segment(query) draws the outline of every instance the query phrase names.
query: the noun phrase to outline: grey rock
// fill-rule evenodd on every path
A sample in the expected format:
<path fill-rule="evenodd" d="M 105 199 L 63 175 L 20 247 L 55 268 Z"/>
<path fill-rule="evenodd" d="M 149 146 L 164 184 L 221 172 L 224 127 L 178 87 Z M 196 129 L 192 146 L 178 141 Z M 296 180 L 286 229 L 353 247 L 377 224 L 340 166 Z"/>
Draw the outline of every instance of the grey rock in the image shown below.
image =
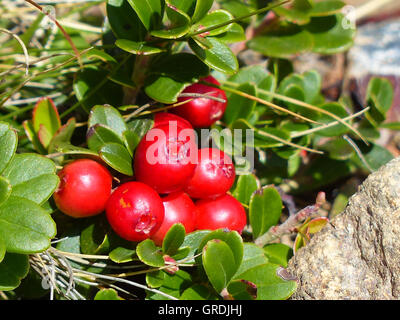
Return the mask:
<path fill-rule="evenodd" d="M 289 263 L 288 271 L 298 278 L 298 289 L 291 299 L 317 299 L 321 300 L 344 299 L 370 299 L 377 300 L 400 299 L 400 158 L 396 158 L 369 176 L 359 188 L 358 192 L 352 196 L 346 209 L 332 220 L 327 226 L 314 236 L 306 246 L 298 251 Z"/>

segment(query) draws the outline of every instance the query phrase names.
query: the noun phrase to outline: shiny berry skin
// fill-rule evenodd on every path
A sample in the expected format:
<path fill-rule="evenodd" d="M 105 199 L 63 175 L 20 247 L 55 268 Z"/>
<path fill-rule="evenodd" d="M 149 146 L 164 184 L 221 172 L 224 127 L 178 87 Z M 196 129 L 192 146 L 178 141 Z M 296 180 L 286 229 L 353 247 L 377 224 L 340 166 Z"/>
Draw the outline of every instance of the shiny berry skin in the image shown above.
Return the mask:
<path fill-rule="evenodd" d="M 190 197 L 195 198 L 215 198 L 225 194 L 232 186 L 235 180 L 235 168 L 230 156 L 218 149 L 212 148 L 203 148 L 198 150 L 198 163 L 193 176 L 185 188 L 185 192 L 189 194 Z"/>
<path fill-rule="evenodd" d="M 164 217 L 164 209 L 161 198 L 154 189 L 140 182 L 128 182 L 119 186 L 111 195 L 107 203 L 106 210 L 106 214 L 108 221 L 112 228 L 120 237 L 129 241 L 141 241 L 148 238 L 154 234 L 162 224 Z"/>
<path fill-rule="evenodd" d="M 65 214 L 75 218 L 82 218 L 96 215 L 104 211 L 107 201 L 110 196 L 112 188 L 112 176 L 106 168 L 94 160 L 86 159 L 80 159 L 65 165 L 63 169 L 58 172 L 60 180 L 60 184 L 53 196 L 57 207 Z"/>
<path fill-rule="evenodd" d="M 172 225 L 176 223 L 181 223 L 184 227 L 187 234 L 195 230 L 195 206 L 193 202 L 187 194 L 183 192 L 177 192 L 168 195 L 162 199 L 165 211 L 164 219 L 162 225 L 158 230 L 151 238 L 155 243 L 156 245 L 161 246 L 164 238 L 166 234 Z"/>
<path fill-rule="evenodd" d="M 202 128 L 209 127 L 218 120 L 221 119 L 225 111 L 227 104 L 227 98 L 225 92 L 218 88 L 211 87 L 201 83 L 195 83 L 184 89 L 183 93 L 190 93 L 205 94 L 226 100 L 222 102 L 206 98 L 202 98 L 182 97 L 178 99 L 178 102 L 182 102 L 187 100 L 194 99 L 184 104 L 173 108 L 170 111 L 189 121 L 194 128 Z M 220 85 L 218 81 L 213 76 L 209 76 L 200 80 L 202 81 Z"/>
<path fill-rule="evenodd" d="M 214 230 L 224 228 L 241 233 L 247 222 L 246 212 L 240 202 L 230 195 L 226 194 L 216 199 L 206 199 L 200 200 L 195 203 L 196 207 L 196 229 L 203 230 Z"/>
<path fill-rule="evenodd" d="M 165 194 L 182 190 L 193 175 L 196 165 L 196 159 L 198 150 L 194 130 L 187 128 L 182 128 L 171 124 L 162 124 L 149 130 L 137 147 L 134 160 L 134 169 L 136 180 L 145 183 L 153 188 L 160 194 Z"/>
<path fill-rule="evenodd" d="M 155 114 L 154 119 L 154 126 L 152 127 L 157 127 L 164 124 L 169 124 L 171 120 L 172 121 L 176 121 L 177 123 L 178 128 L 184 128 L 193 129 L 192 125 L 186 120 L 181 117 L 171 113 L 165 112 L 160 112 Z"/>

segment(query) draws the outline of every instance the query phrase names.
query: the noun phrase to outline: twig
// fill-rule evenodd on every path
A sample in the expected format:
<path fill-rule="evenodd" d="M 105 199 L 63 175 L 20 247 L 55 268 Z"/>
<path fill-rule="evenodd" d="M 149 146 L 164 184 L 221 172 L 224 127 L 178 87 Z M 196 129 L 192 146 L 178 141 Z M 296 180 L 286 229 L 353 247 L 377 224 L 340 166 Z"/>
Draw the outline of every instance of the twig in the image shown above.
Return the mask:
<path fill-rule="evenodd" d="M 259 237 L 255 240 L 255 244 L 261 247 L 263 247 L 267 244 L 283 236 L 283 235 L 290 234 L 294 232 L 299 223 L 303 221 L 318 211 L 321 205 L 325 203 L 325 192 L 319 192 L 316 199 L 316 203 L 301 210 L 297 213 L 291 216 L 282 224 L 271 227 L 267 232 Z"/>
<path fill-rule="evenodd" d="M 22 47 L 25 58 L 25 76 L 28 76 L 29 74 L 29 55 L 26 47 L 24 43 L 19 36 L 8 30 L 3 28 L 0 28 L 0 32 L 6 33 L 10 35 L 16 39 L 21 46 Z"/>

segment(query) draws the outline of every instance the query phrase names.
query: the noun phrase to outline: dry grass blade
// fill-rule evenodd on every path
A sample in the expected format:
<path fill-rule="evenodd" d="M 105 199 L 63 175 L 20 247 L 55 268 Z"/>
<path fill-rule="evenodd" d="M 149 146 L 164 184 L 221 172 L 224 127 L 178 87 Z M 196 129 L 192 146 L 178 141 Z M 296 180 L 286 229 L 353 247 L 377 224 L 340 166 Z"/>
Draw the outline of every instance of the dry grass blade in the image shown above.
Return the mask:
<path fill-rule="evenodd" d="M 6 33 L 10 35 L 16 39 L 20 45 L 22 47 L 25 59 L 25 76 L 28 76 L 29 74 L 29 55 L 26 47 L 24 43 L 19 36 L 8 30 L 3 28 L 0 28 L 0 32 Z"/>

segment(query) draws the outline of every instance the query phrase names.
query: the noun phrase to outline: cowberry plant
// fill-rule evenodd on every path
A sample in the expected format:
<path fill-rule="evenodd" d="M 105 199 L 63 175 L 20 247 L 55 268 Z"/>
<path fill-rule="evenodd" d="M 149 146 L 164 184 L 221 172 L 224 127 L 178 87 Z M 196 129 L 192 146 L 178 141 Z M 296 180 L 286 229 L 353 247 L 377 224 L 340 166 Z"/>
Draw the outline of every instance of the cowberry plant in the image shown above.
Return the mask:
<path fill-rule="evenodd" d="M 262 0 L 144 0 L 55 1 L 52 7 L 44 7 L 32 0 L 21 2 L 2 0 L 0 7 L 0 299 L 36 298 L 65 299 L 239 299 L 288 299 L 296 289 L 297 282 L 285 271 L 289 258 L 329 221 L 324 213 L 325 193 L 345 178 L 371 172 L 393 158 L 389 151 L 377 144 L 381 128 L 399 130 L 400 124 L 385 122 L 394 97 L 390 81 L 373 77 L 361 102 L 356 104 L 344 92 L 337 101 L 328 100 L 321 91 L 322 79 L 317 70 L 295 73 L 292 61 L 299 54 L 310 52 L 327 56 L 343 52 L 352 46 L 356 30 L 342 12 L 345 3 L 334 0 L 321 1 L 303 0 L 274 1 Z M 255 155 L 254 167 L 235 175 L 206 177 L 212 170 L 208 167 L 190 184 L 196 166 L 188 166 L 185 172 L 171 165 L 166 171 L 149 166 L 138 154 L 147 134 L 158 127 L 166 131 L 170 120 L 178 121 L 178 128 L 200 131 L 204 126 L 213 129 L 207 147 L 219 148 L 223 154 L 220 158 L 232 158 L 237 171 L 236 157 L 251 152 Z M 92 217 L 73 217 L 56 201 L 64 184 L 62 172 L 78 161 L 91 161 L 111 174 L 114 190 L 103 212 L 91 211 Z M 73 189 L 66 205 L 83 208 L 101 201 L 109 185 L 99 197 L 94 190 L 86 199 L 85 188 Z M 235 130 L 249 130 L 255 139 L 232 140 Z M 252 64 L 244 57 L 246 52 L 263 57 Z M 166 214 L 171 228 L 159 229 Z M 168 141 L 166 150 L 181 142 L 176 138 Z M 129 206 L 141 207 L 132 213 Z M 220 163 L 210 163 L 217 170 Z"/>

